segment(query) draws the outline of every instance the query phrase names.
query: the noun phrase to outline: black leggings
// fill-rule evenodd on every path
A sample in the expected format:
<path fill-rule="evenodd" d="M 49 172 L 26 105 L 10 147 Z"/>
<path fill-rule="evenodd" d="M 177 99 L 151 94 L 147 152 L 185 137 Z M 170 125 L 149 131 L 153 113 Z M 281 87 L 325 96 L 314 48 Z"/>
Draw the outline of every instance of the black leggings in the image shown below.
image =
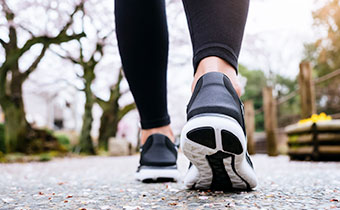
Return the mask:
<path fill-rule="evenodd" d="M 166 76 L 168 56 L 168 32 L 164 0 L 115 0 L 116 30 L 118 42 L 123 68 L 140 115 L 142 129 L 148 129 L 168 125 L 170 121 L 167 108 Z M 193 63 L 195 72 L 200 61 L 204 58 L 210 56 L 216 56 L 221 58 L 226 61 L 237 70 L 239 53 L 243 36 L 244 28 L 248 12 L 249 0 L 183 0 L 193 47 Z"/>

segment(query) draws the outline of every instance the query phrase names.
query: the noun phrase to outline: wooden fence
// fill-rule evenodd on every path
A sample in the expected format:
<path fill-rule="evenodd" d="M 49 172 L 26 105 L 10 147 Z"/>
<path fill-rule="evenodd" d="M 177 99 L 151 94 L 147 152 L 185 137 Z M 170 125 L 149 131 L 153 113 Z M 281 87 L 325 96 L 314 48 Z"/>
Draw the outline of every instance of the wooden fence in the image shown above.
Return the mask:
<path fill-rule="evenodd" d="M 255 142 L 254 138 L 255 126 L 255 115 L 263 112 L 265 121 L 265 130 L 267 150 L 268 155 L 272 156 L 276 156 L 278 152 L 277 144 L 278 140 L 278 133 L 282 133 L 282 129 L 278 128 L 278 121 L 277 110 L 279 106 L 287 102 L 298 95 L 300 96 L 300 119 L 308 118 L 317 113 L 315 90 L 316 86 L 336 77 L 340 76 L 340 69 L 321 77 L 313 80 L 312 73 L 312 68 L 310 62 L 302 62 L 300 65 L 300 70 L 298 80 L 299 87 L 293 91 L 286 95 L 277 99 L 273 98 L 273 91 L 272 87 L 264 87 L 262 92 L 263 96 L 263 105 L 259 110 L 254 110 L 253 101 L 245 101 L 245 114 L 247 130 L 248 146 L 250 155 L 255 153 Z M 334 118 L 340 118 L 340 113 L 334 113 L 330 115 Z"/>

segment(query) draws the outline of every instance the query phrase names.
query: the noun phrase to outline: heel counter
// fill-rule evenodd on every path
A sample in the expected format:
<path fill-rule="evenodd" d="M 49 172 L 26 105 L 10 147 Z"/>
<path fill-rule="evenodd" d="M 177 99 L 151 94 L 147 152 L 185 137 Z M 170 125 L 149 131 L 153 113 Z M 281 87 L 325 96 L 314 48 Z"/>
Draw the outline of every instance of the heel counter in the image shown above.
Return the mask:
<path fill-rule="evenodd" d="M 242 103 L 239 98 L 228 77 L 222 73 L 216 72 L 211 72 L 202 76 L 198 81 L 193 94 L 187 107 L 187 120 L 188 120 L 196 115 L 207 113 L 214 113 L 227 115 L 232 117 L 238 121 L 243 128 L 244 126 L 243 114 L 242 107 Z"/>
<path fill-rule="evenodd" d="M 149 138 L 143 147 L 140 162 L 141 165 L 154 166 L 169 166 L 176 165 L 177 157 L 177 151 L 174 144 L 173 144 L 169 138 L 161 134 L 154 134 L 148 138 Z"/>

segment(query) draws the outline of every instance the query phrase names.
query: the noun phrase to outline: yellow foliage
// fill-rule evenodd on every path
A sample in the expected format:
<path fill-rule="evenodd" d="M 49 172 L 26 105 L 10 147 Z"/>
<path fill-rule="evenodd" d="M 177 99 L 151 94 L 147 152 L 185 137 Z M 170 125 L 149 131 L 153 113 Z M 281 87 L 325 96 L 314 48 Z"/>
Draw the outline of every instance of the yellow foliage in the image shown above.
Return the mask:
<path fill-rule="evenodd" d="M 327 115 L 326 114 L 322 112 L 323 113 L 318 114 L 320 115 L 314 114 L 310 117 L 312 118 L 303 119 L 299 121 L 299 124 L 302 124 L 311 122 L 315 123 L 321 121 L 327 121 L 332 120 L 332 117 Z"/>

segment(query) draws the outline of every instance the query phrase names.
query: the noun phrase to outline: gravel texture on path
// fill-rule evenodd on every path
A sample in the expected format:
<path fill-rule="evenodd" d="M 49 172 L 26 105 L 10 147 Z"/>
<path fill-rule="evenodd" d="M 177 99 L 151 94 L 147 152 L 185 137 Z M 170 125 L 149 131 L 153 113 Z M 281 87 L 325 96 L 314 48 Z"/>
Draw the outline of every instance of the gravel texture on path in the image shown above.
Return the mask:
<path fill-rule="evenodd" d="M 134 180 L 134 173 L 138 164 L 139 156 L 119 157 L 95 157 L 58 159 L 44 163 L 32 163 L 0 164 L 0 210 L 40 209 L 44 210 L 51 209 L 62 210 L 66 209 L 79 210 L 85 210 L 98 209 L 102 210 L 113 209 L 198 209 L 336 209 L 340 209 L 340 162 L 326 162 L 322 163 L 289 161 L 289 157 L 283 156 L 273 158 L 262 155 L 254 155 L 253 160 L 259 180 L 259 184 L 256 190 L 249 192 L 240 192 L 230 193 L 190 191 L 184 189 L 182 182 L 174 183 L 148 184 L 140 183 Z M 189 163 L 181 153 L 179 159 L 180 172 L 184 175 Z"/>

